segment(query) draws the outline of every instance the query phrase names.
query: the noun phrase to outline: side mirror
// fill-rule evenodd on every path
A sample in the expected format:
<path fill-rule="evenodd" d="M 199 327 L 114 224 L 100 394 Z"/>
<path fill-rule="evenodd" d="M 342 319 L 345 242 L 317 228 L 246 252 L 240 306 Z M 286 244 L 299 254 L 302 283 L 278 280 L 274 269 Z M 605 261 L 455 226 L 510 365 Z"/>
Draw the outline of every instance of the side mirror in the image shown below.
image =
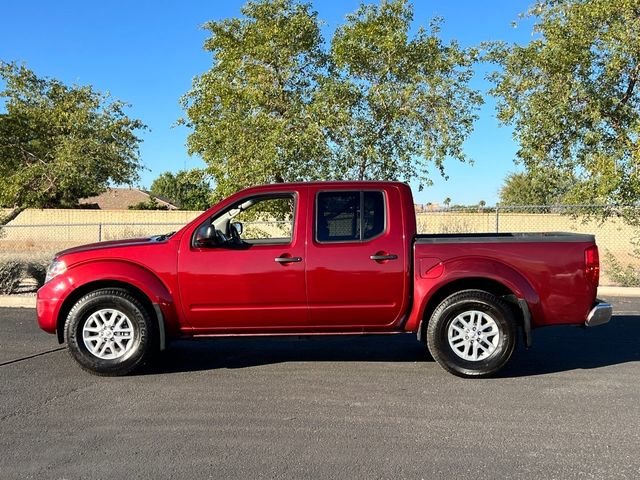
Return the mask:
<path fill-rule="evenodd" d="M 198 248 L 202 248 L 211 247 L 216 244 L 216 236 L 215 227 L 210 224 L 205 227 L 201 227 L 198 231 L 195 238 L 194 242 L 194 246 Z"/>
<path fill-rule="evenodd" d="M 232 225 L 235 229 L 238 234 L 238 235 L 242 235 L 243 231 L 243 224 L 240 222 L 236 222 L 232 223 Z"/>

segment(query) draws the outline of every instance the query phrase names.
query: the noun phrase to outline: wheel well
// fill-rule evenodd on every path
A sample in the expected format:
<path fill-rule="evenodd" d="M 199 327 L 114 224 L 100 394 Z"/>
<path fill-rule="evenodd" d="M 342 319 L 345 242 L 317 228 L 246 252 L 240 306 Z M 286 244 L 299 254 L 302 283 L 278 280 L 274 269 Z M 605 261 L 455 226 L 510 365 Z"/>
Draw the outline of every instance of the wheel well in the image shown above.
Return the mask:
<path fill-rule="evenodd" d="M 127 291 L 141 302 L 151 317 L 158 323 L 156 312 L 151 301 L 146 294 L 136 287 L 125 282 L 108 280 L 102 280 L 85 284 L 73 291 L 65 300 L 60 310 L 57 320 L 56 331 L 59 344 L 64 343 L 64 324 L 69 313 L 74 304 L 81 298 L 89 292 L 105 288 L 120 288 Z"/>
<path fill-rule="evenodd" d="M 464 290 L 473 289 L 482 290 L 507 300 L 509 304 L 514 306 L 513 311 L 518 323 L 522 324 L 522 313 L 517 303 L 517 298 L 511 290 L 500 282 L 490 279 L 479 277 L 473 277 L 454 281 L 443 286 L 433 294 L 427 303 L 422 318 L 418 331 L 418 336 L 419 340 L 424 341 L 429 320 L 437 307 L 444 299 L 457 292 Z"/>

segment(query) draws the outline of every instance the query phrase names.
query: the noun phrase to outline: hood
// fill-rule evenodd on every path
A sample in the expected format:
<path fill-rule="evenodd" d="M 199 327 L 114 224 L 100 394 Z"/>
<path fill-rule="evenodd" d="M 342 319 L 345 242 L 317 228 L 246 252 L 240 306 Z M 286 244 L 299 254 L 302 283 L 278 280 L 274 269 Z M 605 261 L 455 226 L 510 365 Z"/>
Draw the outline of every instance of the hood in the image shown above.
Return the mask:
<path fill-rule="evenodd" d="M 106 249 L 110 248 L 127 247 L 162 243 L 166 242 L 167 238 L 163 236 L 152 236 L 154 237 L 128 239 L 120 240 L 106 241 L 82 245 L 74 247 L 59 252 L 54 256 L 58 257 L 70 254 Z"/>

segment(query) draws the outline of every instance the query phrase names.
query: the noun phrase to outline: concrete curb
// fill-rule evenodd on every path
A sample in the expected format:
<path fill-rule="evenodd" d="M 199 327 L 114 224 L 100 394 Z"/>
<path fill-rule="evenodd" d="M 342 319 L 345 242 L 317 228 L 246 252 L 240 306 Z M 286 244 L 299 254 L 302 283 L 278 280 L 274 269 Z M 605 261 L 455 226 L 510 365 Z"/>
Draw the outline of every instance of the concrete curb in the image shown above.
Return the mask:
<path fill-rule="evenodd" d="M 36 299 L 35 295 L 0 295 L 0 307 L 13 308 L 36 308 Z"/>
<path fill-rule="evenodd" d="M 36 300 L 35 295 L 0 295 L 0 308 L 36 308 Z M 601 286 L 598 290 L 598 297 L 605 299 L 608 297 L 640 297 L 640 287 L 625 287 Z"/>
<path fill-rule="evenodd" d="M 624 287 L 606 286 L 602 286 L 598 288 L 598 296 L 606 298 L 607 296 L 626 297 L 640 297 L 640 287 Z"/>

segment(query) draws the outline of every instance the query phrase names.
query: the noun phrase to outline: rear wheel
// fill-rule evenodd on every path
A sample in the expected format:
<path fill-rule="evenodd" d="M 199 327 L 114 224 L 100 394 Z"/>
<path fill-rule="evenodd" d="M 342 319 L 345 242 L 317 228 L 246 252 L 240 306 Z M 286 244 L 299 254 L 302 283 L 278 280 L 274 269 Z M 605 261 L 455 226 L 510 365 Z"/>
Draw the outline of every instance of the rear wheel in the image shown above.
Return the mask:
<path fill-rule="evenodd" d="M 514 313 L 508 304 L 496 296 L 482 290 L 464 290 L 447 297 L 435 310 L 430 319 L 427 330 L 427 344 L 430 352 L 436 361 L 449 372 L 462 377 L 480 377 L 492 375 L 501 369 L 508 361 L 514 351 L 517 333 Z"/>
<path fill-rule="evenodd" d="M 79 363 L 82 368 L 94 374 L 115 376 L 128 374 L 149 360 L 155 344 L 155 326 L 149 313 L 142 303 L 127 291 L 123 289 L 110 288 L 97 290 L 89 293 L 78 300 L 69 313 L 65 325 L 65 336 L 71 356 Z"/>

